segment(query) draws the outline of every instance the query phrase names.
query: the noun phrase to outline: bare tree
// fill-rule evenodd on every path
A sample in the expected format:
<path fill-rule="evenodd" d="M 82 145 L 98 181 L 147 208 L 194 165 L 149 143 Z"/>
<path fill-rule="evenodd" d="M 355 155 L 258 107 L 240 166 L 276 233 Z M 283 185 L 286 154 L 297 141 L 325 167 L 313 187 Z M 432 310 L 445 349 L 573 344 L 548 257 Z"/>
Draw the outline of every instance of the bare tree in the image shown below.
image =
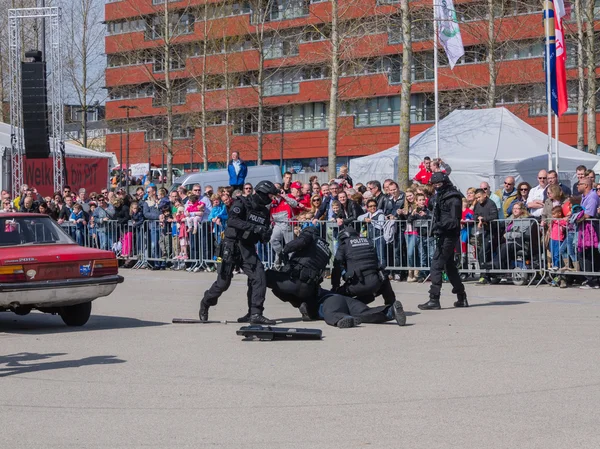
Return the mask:
<path fill-rule="evenodd" d="M 104 72 L 103 62 L 104 45 L 104 27 L 102 23 L 104 3 L 100 0 L 61 0 L 64 15 L 70 18 L 64 22 L 67 28 L 64 38 L 63 49 L 65 53 L 64 59 L 65 63 L 66 85 L 70 100 L 80 106 L 81 116 L 81 138 L 75 139 L 84 147 L 89 147 L 88 134 L 88 113 L 105 101 L 106 95 L 103 90 Z"/>
<path fill-rule="evenodd" d="M 594 28 L 595 22 L 595 0 L 587 0 L 584 14 L 586 19 L 587 25 L 585 29 L 585 50 L 587 66 L 587 122 L 588 128 L 587 132 L 588 142 L 588 152 L 596 154 L 597 147 L 596 122 L 596 59 L 595 40 L 597 39 Z"/>
<path fill-rule="evenodd" d="M 400 115 L 398 161 L 398 183 L 403 190 L 409 188 L 409 158 L 410 136 L 411 119 L 410 115 L 411 99 L 412 77 L 412 72 L 411 68 L 413 59 L 411 21 L 411 14 L 409 0 L 401 0 L 401 7 L 402 33 L 403 47 L 402 58 L 403 62 L 402 69 L 402 87 L 400 107 Z"/>
<path fill-rule="evenodd" d="M 578 83 L 577 108 L 577 148 L 583 151 L 585 144 L 584 128 L 585 124 L 585 70 L 584 39 L 585 35 L 584 30 L 584 26 L 582 0 L 574 0 L 574 5 L 576 25 L 577 62 L 577 79 Z"/>

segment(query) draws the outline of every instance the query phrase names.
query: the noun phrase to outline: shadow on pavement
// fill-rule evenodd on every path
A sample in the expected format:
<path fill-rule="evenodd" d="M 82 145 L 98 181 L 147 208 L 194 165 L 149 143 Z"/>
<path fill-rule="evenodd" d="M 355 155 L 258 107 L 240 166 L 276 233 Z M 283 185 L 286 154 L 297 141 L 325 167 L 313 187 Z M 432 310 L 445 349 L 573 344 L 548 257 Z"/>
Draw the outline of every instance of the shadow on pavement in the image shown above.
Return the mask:
<path fill-rule="evenodd" d="M 530 302 L 526 301 L 491 301 L 491 302 L 476 304 L 469 304 L 469 307 L 494 306 L 515 305 L 527 304 Z"/>
<path fill-rule="evenodd" d="M 75 332 L 81 332 L 97 330 L 122 329 L 143 327 L 160 326 L 168 324 L 163 322 L 146 321 L 127 317 L 92 315 L 87 324 L 81 327 L 70 327 L 66 326 L 58 315 L 44 314 L 34 312 L 25 316 L 19 316 L 9 312 L 4 313 L 0 313 L 0 332 L 13 333 L 41 334 L 50 333 Z"/>
<path fill-rule="evenodd" d="M 119 359 L 112 355 L 86 357 L 78 360 L 71 360 L 53 361 L 41 362 L 54 357 L 66 355 L 66 353 L 49 353 L 45 354 L 33 353 L 17 353 L 8 355 L 0 356 L 0 378 L 15 375 L 26 374 L 34 372 L 45 371 L 68 368 L 78 368 L 83 366 L 125 363 L 125 360 Z"/>

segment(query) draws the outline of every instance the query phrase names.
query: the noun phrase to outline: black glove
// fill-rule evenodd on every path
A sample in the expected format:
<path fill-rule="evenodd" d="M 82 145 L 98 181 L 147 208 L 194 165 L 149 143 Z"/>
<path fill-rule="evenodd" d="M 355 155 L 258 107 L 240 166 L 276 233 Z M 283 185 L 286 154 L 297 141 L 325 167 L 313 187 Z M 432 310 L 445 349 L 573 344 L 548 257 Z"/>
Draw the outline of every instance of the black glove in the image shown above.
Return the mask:
<path fill-rule="evenodd" d="M 273 232 L 271 227 L 265 230 L 263 227 L 263 233 L 261 237 L 261 238 L 262 243 L 268 243 L 270 240 Z"/>
<path fill-rule="evenodd" d="M 279 259 L 282 264 L 284 264 L 284 265 L 289 263 L 289 255 L 286 253 L 282 253 L 279 255 Z"/>

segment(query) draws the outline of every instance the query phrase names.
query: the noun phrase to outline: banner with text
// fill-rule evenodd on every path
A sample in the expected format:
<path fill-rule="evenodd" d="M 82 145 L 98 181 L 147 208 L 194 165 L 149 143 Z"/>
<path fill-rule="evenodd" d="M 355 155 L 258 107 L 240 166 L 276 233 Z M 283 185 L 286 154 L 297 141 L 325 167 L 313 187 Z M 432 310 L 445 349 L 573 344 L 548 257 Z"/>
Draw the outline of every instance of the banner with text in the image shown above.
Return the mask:
<path fill-rule="evenodd" d="M 84 158 L 66 157 L 65 163 L 66 185 L 70 186 L 72 191 L 77 193 L 78 189 L 82 187 L 86 189 L 88 194 L 93 191 L 100 192 L 100 190 L 107 187 L 108 181 L 108 169 L 109 159 L 105 158 Z M 31 187 L 35 187 L 42 196 L 51 196 L 54 190 L 53 159 L 30 159 L 24 158 L 23 163 L 24 179 L 24 183 Z"/>

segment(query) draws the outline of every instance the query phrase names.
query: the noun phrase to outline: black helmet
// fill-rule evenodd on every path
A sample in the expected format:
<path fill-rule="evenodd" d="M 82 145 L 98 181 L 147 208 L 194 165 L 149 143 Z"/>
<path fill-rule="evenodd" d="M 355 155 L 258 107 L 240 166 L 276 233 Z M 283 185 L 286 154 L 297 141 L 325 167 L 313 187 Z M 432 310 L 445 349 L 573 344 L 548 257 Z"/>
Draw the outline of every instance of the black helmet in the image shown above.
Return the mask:
<path fill-rule="evenodd" d="M 277 189 L 274 184 L 270 181 L 266 180 L 262 180 L 264 181 L 261 181 L 256 185 L 254 189 L 256 193 L 272 194 L 275 195 L 279 193 Z"/>
<path fill-rule="evenodd" d="M 320 233 L 319 229 L 315 226 L 311 224 L 310 224 L 306 226 L 302 229 L 303 234 L 304 233 L 311 234 L 316 238 L 320 237 Z"/>
<path fill-rule="evenodd" d="M 430 179 L 430 184 L 442 183 L 446 184 L 450 183 L 450 181 L 448 177 L 445 173 L 441 172 L 436 172 L 434 173 L 433 173 Z"/>
<path fill-rule="evenodd" d="M 269 196 L 269 194 L 276 195 L 278 192 L 277 188 L 275 187 L 273 183 L 267 180 L 263 180 L 258 183 L 254 188 L 255 192 L 254 196 L 256 200 L 260 205 L 265 206 L 271 203 L 272 199 Z"/>
<path fill-rule="evenodd" d="M 358 237 L 358 233 L 355 228 L 351 226 L 347 226 L 340 232 L 338 238 L 340 242 L 341 242 L 349 238 Z"/>

